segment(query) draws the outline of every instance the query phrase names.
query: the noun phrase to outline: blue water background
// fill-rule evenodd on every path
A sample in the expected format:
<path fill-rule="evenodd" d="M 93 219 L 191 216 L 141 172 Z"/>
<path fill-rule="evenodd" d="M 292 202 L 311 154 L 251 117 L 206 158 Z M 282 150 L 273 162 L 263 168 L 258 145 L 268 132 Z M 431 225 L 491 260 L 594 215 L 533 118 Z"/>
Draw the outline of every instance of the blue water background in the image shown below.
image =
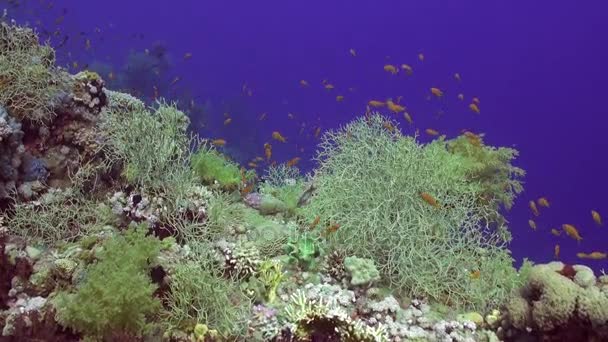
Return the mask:
<path fill-rule="evenodd" d="M 608 225 L 598 228 L 591 219 L 590 209 L 598 210 L 608 221 L 608 143 L 606 137 L 608 126 L 608 19 L 608 3 L 601 1 L 440 1 L 436 0 L 398 1 L 139 1 L 23 1 L 18 7 L 0 1 L 18 21 L 50 32 L 53 46 L 70 36 L 57 53 L 60 64 L 78 70 L 95 61 L 104 63 L 119 77 L 130 52 L 142 52 L 159 41 L 166 49 L 169 66 L 157 79 L 160 96 L 179 101 L 186 110 L 194 103 L 193 127 L 205 137 L 227 139 L 226 152 L 244 163 L 262 153 L 265 141 L 273 144 L 273 158 L 281 163 L 299 155 L 301 169 L 308 171 L 315 165 L 309 161 L 315 150 L 314 130 L 336 128 L 363 113 L 367 101 L 401 97 L 415 121 L 412 128 L 399 116 L 405 133 L 432 128 L 451 138 L 464 129 L 485 133 L 487 144 L 514 147 L 522 153 L 515 163 L 526 170 L 525 190 L 507 216 L 514 236 L 511 248 L 517 261 L 526 257 L 538 262 L 552 261 L 555 243 L 561 245 L 561 261 L 577 263 L 576 252 L 608 251 Z M 537 218 L 538 231 L 530 230 L 528 201 L 545 195 L 552 205 Z M 566 236 L 554 237 L 549 230 L 568 222 L 578 227 L 584 240 L 579 244 Z M 384 64 L 411 64 L 413 76 L 387 74 Z M 474 95 L 480 99 L 481 115 L 474 114 L 466 107 Z M 445 98 L 428 100 L 430 86 L 444 90 Z M 288 138 L 284 145 L 271 140 L 271 132 L 277 130 Z M 154 93 L 148 82 L 145 89 L 133 89 L 149 99 Z M 597 270 L 606 267 L 606 260 L 587 262 Z M 328 92 L 321 83 L 325 79 L 336 87 Z M 298 84 L 303 78 L 311 85 L 306 89 Z M 234 120 L 225 127 L 225 112 Z M 463 80 L 457 83 L 452 74 L 458 72 Z M 463 103 L 456 98 L 461 91 L 466 96 Z M 337 103 L 336 95 L 344 95 L 344 102 Z M 259 122 L 258 117 L 266 111 L 267 119 Z M 419 52 L 426 57 L 422 63 L 418 58 Z M 91 49 L 86 49 L 86 39 L 91 41 Z M 177 77 L 181 78 L 173 85 L 168 84 Z"/>

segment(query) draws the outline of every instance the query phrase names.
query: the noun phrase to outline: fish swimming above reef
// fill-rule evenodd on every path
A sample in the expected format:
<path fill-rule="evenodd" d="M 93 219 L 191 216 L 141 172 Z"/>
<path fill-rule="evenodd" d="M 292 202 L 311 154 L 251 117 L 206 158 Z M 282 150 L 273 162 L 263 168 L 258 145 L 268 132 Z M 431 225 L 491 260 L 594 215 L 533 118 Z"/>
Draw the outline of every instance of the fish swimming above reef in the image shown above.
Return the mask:
<path fill-rule="evenodd" d="M 306 205 L 309 201 L 313 194 L 316 189 L 316 188 L 313 182 L 310 185 L 299 198 L 297 203 L 297 207 L 300 207 Z"/>

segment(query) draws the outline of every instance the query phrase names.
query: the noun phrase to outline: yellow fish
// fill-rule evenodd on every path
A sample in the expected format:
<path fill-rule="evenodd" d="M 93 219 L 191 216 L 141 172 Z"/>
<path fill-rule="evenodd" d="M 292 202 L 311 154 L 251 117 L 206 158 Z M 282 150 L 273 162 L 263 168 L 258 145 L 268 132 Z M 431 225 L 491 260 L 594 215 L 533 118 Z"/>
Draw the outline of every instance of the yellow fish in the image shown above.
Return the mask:
<path fill-rule="evenodd" d="M 591 214 L 594 221 L 598 226 L 602 226 L 603 225 L 601 216 L 600 215 L 597 211 L 593 210 L 591 210 Z"/>
<path fill-rule="evenodd" d="M 215 139 L 211 141 L 212 144 L 216 146 L 219 146 L 220 147 L 225 145 L 226 144 L 226 140 L 222 139 Z"/>
<path fill-rule="evenodd" d="M 337 95 L 336 97 L 336 101 L 338 102 L 342 102 L 344 100 L 344 96 L 340 95 Z"/>
<path fill-rule="evenodd" d="M 540 214 L 540 213 L 537 207 L 535 202 L 532 200 L 530 201 L 529 202 L 529 207 L 533 214 L 538 217 Z"/>
<path fill-rule="evenodd" d="M 404 112 L 404 114 L 403 114 L 405 119 L 410 125 L 413 124 L 413 120 L 411 116 L 408 112 Z"/>
<path fill-rule="evenodd" d="M 411 75 L 412 75 L 413 71 L 412 67 L 410 65 L 406 64 L 402 64 L 401 67 L 405 72 L 408 76 Z"/>
<path fill-rule="evenodd" d="M 563 224 L 562 227 L 566 234 L 575 240 L 580 243 L 583 239 L 580 235 L 576 227 L 570 224 Z"/>
<path fill-rule="evenodd" d="M 264 149 L 266 160 L 270 160 L 270 159 L 272 155 L 272 147 L 269 143 L 265 143 L 264 145 Z"/>
<path fill-rule="evenodd" d="M 436 130 L 431 128 L 427 128 L 425 131 L 425 133 L 431 136 L 438 136 L 439 134 L 440 133 Z"/>
<path fill-rule="evenodd" d="M 559 236 L 561 235 L 561 231 L 558 230 L 554 228 L 552 229 L 551 230 L 551 234 L 553 234 L 555 236 Z"/>
<path fill-rule="evenodd" d="M 282 136 L 280 132 L 276 131 L 273 131 L 272 134 L 272 138 L 281 142 L 284 143 L 286 142 L 286 138 Z"/>
<path fill-rule="evenodd" d="M 289 167 L 295 166 L 301 159 L 300 157 L 296 157 L 286 162 L 286 165 Z"/>
<path fill-rule="evenodd" d="M 384 70 L 384 71 L 388 72 L 394 75 L 398 73 L 398 70 L 394 65 L 388 64 L 383 66 Z"/>
<path fill-rule="evenodd" d="M 434 96 L 438 97 L 442 97 L 443 95 L 443 93 L 439 88 L 433 87 L 429 89 Z"/>
<path fill-rule="evenodd" d="M 394 113 L 397 114 L 405 111 L 405 107 L 402 106 L 393 102 L 393 101 L 389 99 L 389 100 L 386 101 L 386 104 L 389 110 Z"/>
<path fill-rule="evenodd" d="M 357 55 L 355 49 L 351 48 L 349 51 L 349 52 L 353 57 L 357 57 L 355 56 Z"/>
<path fill-rule="evenodd" d="M 547 198 L 546 197 L 542 197 L 537 200 L 538 205 L 542 207 L 549 208 L 550 206 L 550 204 Z"/>
<path fill-rule="evenodd" d="M 370 100 L 368 103 L 369 106 L 374 108 L 378 108 L 383 107 L 386 105 L 384 102 L 375 100 Z"/>
<path fill-rule="evenodd" d="M 477 104 L 476 103 L 472 103 L 470 104 L 469 105 L 469 109 L 475 113 L 478 114 L 480 114 L 480 110 Z"/>
<path fill-rule="evenodd" d="M 321 127 L 317 127 L 314 132 L 314 137 L 317 138 L 318 138 L 321 132 Z"/>
<path fill-rule="evenodd" d="M 577 257 L 581 258 L 582 259 L 587 259 L 598 260 L 605 259 L 608 255 L 607 253 L 600 252 L 594 251 L 596 252 L 588 253 L 577 253 Z"/>
<path fill-rule="evenodd" d="M 537 228 L 537 226 L 535 222 L 536 221 L 534 221 L 531 219 L 529 219 L 528 222 L 530 227 L 534 230 L 538 229 Z"/>

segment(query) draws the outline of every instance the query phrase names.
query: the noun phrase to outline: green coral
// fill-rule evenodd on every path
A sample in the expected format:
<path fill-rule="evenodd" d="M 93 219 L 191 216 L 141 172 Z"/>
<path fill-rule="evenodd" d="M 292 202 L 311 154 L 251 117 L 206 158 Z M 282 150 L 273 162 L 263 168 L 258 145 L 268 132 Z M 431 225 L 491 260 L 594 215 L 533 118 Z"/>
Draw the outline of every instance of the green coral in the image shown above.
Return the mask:
<path fill-rule="evenodd" d="M 205 324 L 211 328 L 216 329 L 221 336 L 237 336 L 245 333 L 247 319 L 251 308 L 251 303 L 249 299 L 241 290 L 236 282 L 224 278 L 213 270 L 213 257 L 206 252 L 211 249 L 207 246 L 199 243 L 193 246 L 194 254 L 192 260 L 179 264 L 171 274 L 170 283 L 170 290 L 166 300 L 168 310 L 163 313 L 164 319 L 170 327 L 180 329 L 192 328 L 189 324 L 193 322 Z"/>
<path fill-rule="evenodd" d="M 213 184 L 217 181 L 221 187 L 227 190 L 233 190 L 237 189 L 241 181 L 241 176 L 239 167 L 225 158 L 225 157 L 215 150 L 205 148 L 201 148 L 191 157 L 191 164 L 192 168 L 204 183 L 209 184 Z"/>
<path fill-rule="evenodd" d="M 360 258 L 352 256 L 344 258 L 344 267 L 349 273 L 351 277 L 350 283 L 354 286 L 367 285 L 373 282 L 380 280 L 380 276 L 379 272 L 375 266 L 374 261 L 370 259 Z"/>
<path fill-rule="evenodd" d="M 160 250 L 160 241 L 154 237 L 146 236 L 147 227 L 131 227 L 124 235 L 117 235 L 106 241 L 103 246 L 103 250 L 98 253 L 99 261 L 88 268 L 84 282 L 72 293 L 61 292 L 54 300 L 58 321 L 62 324 L 88 336 L 96 338 L 103 338 L 114 333 L 127 333 L 141 335 L 145 333 L 150 321 L 160 308 L 160 302 L 152 296 L 157 287 L 149 279 L 150 261 L 155 259 Z"/>
<path fill-rule="evenodd" d="M 266 292 L 265 298 L 268 303 L 272 304 L 276 300 L 278 287 L 284 277 L 284 275 L 282 267 L 282 263 L 276 260 L 264 260 L 259 267 L 259 271 L 256 277 L 261 281 L 265 288 Z"/>
<path fill-rule="evenodd" d="M 330 131 L 324 134 L 316 160 L 320 165 L 314 176 L 315 192 L 308 205 L 301 208 L 301 213 L 310 223 L 317 215 L 325 222 L 340 223 L 340 229 L 328 236 L 328 247 L 344 249 L 348 253 L 372 259 L 383 277 L 397 290 L 407 295 L 422 296 L 454 305 L 483 311 L 486 306 L 495 307 L 511 291 L 507 286 L 497 286 L 500 281 L 510 284 L 516 273 L 511 265 L 512 261 L 505 246 L 511 237 L 494 202 L 480 200 L 488 191 L 488 185 L 472 177 L 480 168 L 475 159 L 450 151 L 446 141 L 439 139 L 425 145 L 417 143 L 415 137 L 403 136 L 399 130 L 389 131 L 385 128 L 388 119 L 378 114 L 356 120 L 337 131 Z M 496 182 L 517 184 L 518 173 L 503 173 L 501 177 L 514 177 L 507 179 L 495 179 Z M 423 192 L 437 200 L 437 205 L 431 205 L 421 197 Z M 494 275 L 495 271 L 506 277 L 501 279 L 484 276 L 484 271 Z M 479 269 L 483 270 L 481 278 L 473 279 L 470 273 Z M 510 160 L 503 160 L 506 169 L 510 167 Z"/>
<path fill-rule="evenodd" d="M 318 242 L 316 239 L 306 234 L 297 237 L 289 239 L 285 247 L 285 251 L 289 257 L 290 262 L 297 263 L 301 267 L 307 270 L 315 267 L 317 258 L 320 254 L 320 250 Z"/>
<path fill-rule="evenodd" d="M 55 51 L 48 45 L 39 45 L 38 37 L 32 29 L 14 26 L 1 22 L 0 27 L 0 104 L 7 107 L 13 116 L 40 124 L 46 124 L 55 116 L 54 109 L 59 103 L 61 95 L 68 92 L 71 86 L 71 81 L 68 74 L 55 67 Z"/>

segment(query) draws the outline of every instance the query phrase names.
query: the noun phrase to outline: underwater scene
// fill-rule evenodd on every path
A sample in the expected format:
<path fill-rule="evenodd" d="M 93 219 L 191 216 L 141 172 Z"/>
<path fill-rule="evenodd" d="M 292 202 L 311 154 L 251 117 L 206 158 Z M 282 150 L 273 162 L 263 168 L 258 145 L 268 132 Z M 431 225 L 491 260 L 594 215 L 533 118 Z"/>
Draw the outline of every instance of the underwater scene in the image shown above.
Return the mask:
<path fill-rule="evenodd" d="M 608 341 L 608 178 L 608 114 L 604 100 L 608 91 L 608 3 L 592 0 L 586 2 L 391 0 L 367 1 L 150 1 L 0 0 L 0 341 L 206 341 L 345 342 Z"/>

